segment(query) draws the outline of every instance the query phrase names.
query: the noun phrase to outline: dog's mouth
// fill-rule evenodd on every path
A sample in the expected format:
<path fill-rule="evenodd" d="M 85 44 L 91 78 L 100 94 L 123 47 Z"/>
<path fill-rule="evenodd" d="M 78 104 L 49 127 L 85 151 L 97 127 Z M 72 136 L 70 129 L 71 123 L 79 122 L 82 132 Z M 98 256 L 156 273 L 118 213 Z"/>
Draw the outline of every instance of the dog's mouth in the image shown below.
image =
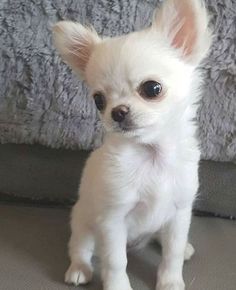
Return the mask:
<path fill-rule="evenodd" d="M 135 136 L 139 130 L 145 129 L 145 127 L 144 126 L 130 125 L 119 124 L 119 125 L 114 128 L 114 130 L 115 132 L 123 134 L 127 136 Z"/>
<path fill-rule="evenodd" d="M 138 125 L 137 127 L 134 123 L 128 122 L 124 122 L 120 123 L 117 123 L 114 127 L 115 130 L 121 132 L 129 132 L 134 131 L 138 129 Z"/>
<path fill-rule="evenodd" d="M 144 133 L 143 130 L 144 130 L 148 127 L 146 126 L 141 126 L 133 123 L 127 122 L 128 123 L 122 122 L 124 123 L 114 123 L 107 126 L 105 123 L 104 126 L 107 132 L 119 134 L 124 135 L 127 137 L 134 137 L 139 136 L 139 135 Z"/>
<path fill-rule="evenodd" d="M 137 127 L 132 125 L 133 126 L 130 126 L 119 124 L 119 128 L 118 129 L 122 132 L 127 132 L 134 131 L 138 128 Z"/>

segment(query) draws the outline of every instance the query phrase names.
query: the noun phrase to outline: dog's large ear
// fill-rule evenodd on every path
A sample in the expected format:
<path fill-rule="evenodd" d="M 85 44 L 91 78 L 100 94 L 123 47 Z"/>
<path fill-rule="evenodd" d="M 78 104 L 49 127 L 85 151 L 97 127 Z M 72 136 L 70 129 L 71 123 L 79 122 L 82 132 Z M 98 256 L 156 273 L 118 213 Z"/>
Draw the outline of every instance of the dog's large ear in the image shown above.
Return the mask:
<path fill-rule="evenodd" d="M 68 21 L 61 21 L 56 24 L 53 29 L 54 42 L 63 59 L 77 72 L 83 77 L 88 62 L 91 55 L 96 44 L 100 42 L 101 40 L 97 34 L 92 28 L 88 28 L 81 25 L 81 24 Z"/>
<path fill-rule="evenodd" d="M 165 0 L 160 9 L 155 12 L 152 28 L 161 33 L 172 47 L 178 49 L 182 57 L 187 61 L 193 64 L 197 64 L 205 55 L 210 47 L 211 39 L 211 34 L 208 25 L 209 21 L 206 8 L 201 0 Z"/>

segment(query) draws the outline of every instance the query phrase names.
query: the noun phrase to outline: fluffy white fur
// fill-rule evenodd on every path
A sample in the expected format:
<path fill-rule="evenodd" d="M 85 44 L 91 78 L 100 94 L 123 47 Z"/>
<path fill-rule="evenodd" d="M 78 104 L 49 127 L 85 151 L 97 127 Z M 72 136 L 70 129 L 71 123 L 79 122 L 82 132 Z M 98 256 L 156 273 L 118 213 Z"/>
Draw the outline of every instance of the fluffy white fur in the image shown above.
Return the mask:
<path fill-rule="evenodd" d="M 198 188 L 198 172 L 199 150 L 195 135 L 196 128 L 193 121 L 196 111 L 196 103 L 199 97 L 200 76 L 196 69 L 199 63 L 206 54 L 210 44 L 210 34 L 207 27 L 208 23 L 207 13 L 201 0 L 167 0 L 155 15 L 152 26 L 142 31 L 135 32 L 121 37 L 101 39 L 94 31 L 72 22 L 61 22 L 56 25 L 54 30 L 56 46 L 64 58 L 87 82 L 93 92 L 101 92 L 105 95 L 107 104 L 105 110 L 100 114 L 107 132 L 106 138 L 103 146 L 91 154 L 85 167 L 79 191 L 79 200 L 73 208 L 71 224 L 72 234 L 69 246 L 71 264 L 66 274 L 66 281 L 76 285 L 88 283 L 92 277 L 91 259 L 95 246 L 99 248 L 99 253 L 102 263 L 102 276 L 105 290 L 132 290 L 126 271 L 127 262 L 126 247 L 142 237 L 160 234 L 163 251 L 162 261 L 158 271 L 158 278 L 156 290 L 181 290 L 185 288 L 182 276 L 182 269 L 184 258 L 189 259 L 194 251 L 191 245 L 187 243 L 193 202 Z M 145 80 L 156 80 L 162 84 L 162 95 L 155 100 L 145 100 L 139 95 L 137 87 Z M 133 123 L 132 129 L 123 132 L 111 116 L 111 110 L 119 105 L 124 105 L 130 107 L 130 117 Z"/>

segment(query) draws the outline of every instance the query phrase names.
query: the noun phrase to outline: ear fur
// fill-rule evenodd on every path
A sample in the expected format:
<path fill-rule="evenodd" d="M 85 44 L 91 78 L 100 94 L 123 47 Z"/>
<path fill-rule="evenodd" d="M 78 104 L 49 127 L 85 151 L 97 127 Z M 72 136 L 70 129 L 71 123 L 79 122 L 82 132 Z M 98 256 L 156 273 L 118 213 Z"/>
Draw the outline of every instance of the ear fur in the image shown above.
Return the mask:
<path fill-rule="evenodd" d="M 61 21 L 56 24 L 53 29 L 53 36 L 55 45 L 62 57 L 71 67 L 73 69 L 78 72 L 82 76 L 84 76 L 85 70 L 90 57 L 96 44 L 100 42 L 101 40 L 94 29 L 82 26 L 81 24 L 68 21 Z"/>
<path fill-rule="evenodd" d="M 209 19 L 206 8 L 201 0 L 165 0 L 160 9 L 156 11 L 152 25 L 152 29 L 162 34 L 162 35 L 172 48 L 179 50 L 181 56 L 187 61 L 193 64 L 196 64 L 200 62 L 207 52 L 211 43 L 211 34 L 208 25 Z"/>

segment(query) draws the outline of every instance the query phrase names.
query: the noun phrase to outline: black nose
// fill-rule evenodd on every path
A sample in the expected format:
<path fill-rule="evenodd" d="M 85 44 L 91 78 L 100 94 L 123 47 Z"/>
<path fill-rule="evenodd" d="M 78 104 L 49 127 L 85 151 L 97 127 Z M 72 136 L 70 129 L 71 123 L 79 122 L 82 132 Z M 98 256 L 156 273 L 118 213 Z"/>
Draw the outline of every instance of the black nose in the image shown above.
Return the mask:
<path fill-rule="evenodd" d="M 123 105 L 120 105 L 116 107 L 112 110 L 111 116 L 112 114 L 112 119 L 115 121 L 120 123 L 120 122 L 124 121 L 124 120 L 126 116 L 129 112 L 129 108 L 127 106 Z"/>

